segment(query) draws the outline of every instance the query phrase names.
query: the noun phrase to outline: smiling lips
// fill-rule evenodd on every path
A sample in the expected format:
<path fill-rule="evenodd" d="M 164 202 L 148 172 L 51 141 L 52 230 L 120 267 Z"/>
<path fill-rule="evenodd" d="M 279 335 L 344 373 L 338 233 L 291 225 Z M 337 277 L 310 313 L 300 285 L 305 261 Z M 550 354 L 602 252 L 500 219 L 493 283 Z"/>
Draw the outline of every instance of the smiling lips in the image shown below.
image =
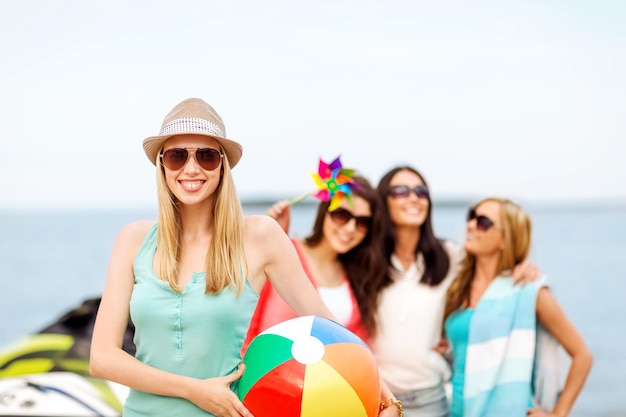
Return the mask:
<path fill-rule="evenodd" d="M 413 206 L 408 207 L 404 208 L 404 212 L 405 212 L 412 215 L 419 215 L 422 211 L 419 207 Z"/>
<path fill-rule="evenodd" d="M 201 180 L 196 180 L 190 181 L 180 180 L 179 183 L 184 190 L 186 191 L 193 192 L 197 191 L 202 188 L 203 184 L 204 185 L 205 181 Z"/>

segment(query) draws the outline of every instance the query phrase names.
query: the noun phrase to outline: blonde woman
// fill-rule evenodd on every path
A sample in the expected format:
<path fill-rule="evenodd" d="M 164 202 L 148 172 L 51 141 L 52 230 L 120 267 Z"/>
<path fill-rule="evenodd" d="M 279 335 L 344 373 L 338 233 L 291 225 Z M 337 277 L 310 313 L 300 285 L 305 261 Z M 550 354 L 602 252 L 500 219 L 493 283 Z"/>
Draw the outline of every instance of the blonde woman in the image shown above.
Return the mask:
<path fill-rule="evenodd" d="M 201 99 L 188 99 L 180 103 L 165 117 L 160 134 L 143 140 L 144 150 L 150 161 L 156 165 L 158 202 L 158 221 L 137 221 L 124 227 L 114 242 L 106 283 L 93 334 L 90 363 L 91 374 L 131 387 L 123 412 L 125 417 L 144 416 L 253 416 L 237 398 L 235 383 L 243 373 L 240 352 L 260 291 L 268 278 L 279 294 L 297 314 L 333 317 L 306 276 L 291 242 L 275 220 L 267 216 L 243 216 L 231 174 L 242 155 L 242 145 L 226 138 L 223 121 L 212 107 Z M 135 325 L 136 357 L 122 350 L 123 336 L 130 315 Z M 395 407 L 388 407 L 381 414 L 389 417 L 398 415 Z M 381 400 L 394 399 L 389 395 L 382 395 Z"/>
<path fill-rule="evenodd" d="M 452 347 L 453 363 L 451 417 L 470 416 L 553 416 L 563 417 L 568 415 L 591 369 L 592 357 L 582 337 L 564 313 L 543 280 L 521 287 L 513 285 L 510 271 L 528 257 L 531 239 L 531 219 L 525 211 L 511 200 L 489 197 L 470 209 L 467 218 L 467 234 L 464 246 L 466 251 L 459 274 L 447 293 L 445 316 L 445 331 Z M 558 387 L 551 387 L 544 381 L 538 381 L 547 365 L 537 358 L 550 346 L 537 343 L 539 335 L 544 329 L 560 343 L 572 359 L 565 385 L 559 395 Z"/>

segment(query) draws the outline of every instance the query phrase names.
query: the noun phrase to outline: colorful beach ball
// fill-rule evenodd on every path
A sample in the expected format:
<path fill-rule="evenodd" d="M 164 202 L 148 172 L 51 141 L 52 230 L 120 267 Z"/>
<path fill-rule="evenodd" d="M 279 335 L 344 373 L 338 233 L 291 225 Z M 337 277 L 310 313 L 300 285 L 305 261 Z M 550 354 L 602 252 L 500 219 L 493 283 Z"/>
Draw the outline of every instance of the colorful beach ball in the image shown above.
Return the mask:
<path fill-rule="evenodd" d="M 304 316 L 283 322 L 271 327 L 253 339 L 244 355 L 245 371 L 239 382 L 239 397 L 247 408 L 257 417 L 372 417 L 377 416 L 380 396 L 379 376 L 373 355 L 365 343 L 358 337 L 334 321 L 316 316 Z"/>

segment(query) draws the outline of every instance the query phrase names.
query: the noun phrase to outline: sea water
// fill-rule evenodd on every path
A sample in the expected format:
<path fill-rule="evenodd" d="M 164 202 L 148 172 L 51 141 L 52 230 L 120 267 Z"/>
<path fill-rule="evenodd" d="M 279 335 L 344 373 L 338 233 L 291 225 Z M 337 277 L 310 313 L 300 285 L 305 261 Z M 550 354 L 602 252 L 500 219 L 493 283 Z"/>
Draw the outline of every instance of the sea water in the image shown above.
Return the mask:
<path fill-rule="evenodd" d="M 606 207 L 588 204 L 552 207 L 542 206 L 528 207 L 533 219 L 533 243 L 531 258 L 549 278 L 553 291 L 562 307 L 589 344 L 595 359 L 592 371 L 571 415 L 575 417 L 626 417 L 626 300 L 626 281 L 622 262 L 626 255 L 626 209 L 622 207 Z M 0 347 L 29 333 L 36 332 L 85 299 L 99 296 L 103 290 L 111 248 L 119 229 L 128 222 L 139 219 L 155 219 L 155 210 L 137 210 L 120 211 L 107 210 L 65 211 L 0 211 Z M 464 236 L 466 205 L 436 205 L 433 214 L 434 229 L 438 236 L 462 242 Z M 292 208 L 292 235 L 305 236 L 312 226 L 316 205 L 301 203 Z M 243 204 L 245 214 L 265 213 L 270 203 Z"/>

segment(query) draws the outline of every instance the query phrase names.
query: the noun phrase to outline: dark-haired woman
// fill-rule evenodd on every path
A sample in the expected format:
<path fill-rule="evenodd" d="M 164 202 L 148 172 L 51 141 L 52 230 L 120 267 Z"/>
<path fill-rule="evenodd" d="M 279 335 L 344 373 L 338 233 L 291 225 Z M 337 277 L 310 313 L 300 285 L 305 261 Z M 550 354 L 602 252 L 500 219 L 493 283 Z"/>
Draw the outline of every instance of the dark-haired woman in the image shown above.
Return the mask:
<path fill-rule="evenodd" d="M 367 179 L 357 174 L 354 179 L 358 186 L 353 192 L 350 199 L 344 198 L 339 207 L 330 211 L 330 202 L 321 202 L 318 207 L 313 229 L 310 235 L 303 239 L 291 238 L 307 275 L 338 322 L 367 342 L 375 326 L 375 300 L 369 295 L 374 282 L 379 282 L 387 267 L 380 248 L 381 204 L 376 191 Z M 268 281 L 260 294 L 243 348 L 244 353 L 252 339 L 262 331 L 281 322 L 298 316 L 282 299 Z M 395 398 L 381 377 L 381 402 L 379 416 L 403 416 L 402 402 Z M 268 210 L 268 214 L 278 222 L 285 232 L 289 233 L 290 219 L 290 206 L 288 201 L 279 201 Z"/>
<path fill-rule="evenodd" d="M 320 294 L 323 300 L 340 323 L 367 342 L 374 320 L 374 310 L 367 296 L 364 283 L 374 281 L 376 276 L 384 273 L 384 261 L 377 236 L 380 222 L 380 204 L 377 197 L 376 191 L 366 179 L 357 175 L 353 178 L 359 187 L 352 192 L 351 200 L 344 199 L 339 207 L 329 212 L 329 202 L 321 202 L 318 207 L 313 229 L 308 237 L 303 239 L 291 238 L 293 244 L 309 278 Z M 254 336 L 273 325 L 298 316 L 288 307 L 269 283 L 262 289 L 256 311 L 253 316 L 244 349 Z M 277 220 L 283 229 L 288 233 L 290 218 L 290 208 L 287 200 L 274 204 L 267 213 Z"/>

